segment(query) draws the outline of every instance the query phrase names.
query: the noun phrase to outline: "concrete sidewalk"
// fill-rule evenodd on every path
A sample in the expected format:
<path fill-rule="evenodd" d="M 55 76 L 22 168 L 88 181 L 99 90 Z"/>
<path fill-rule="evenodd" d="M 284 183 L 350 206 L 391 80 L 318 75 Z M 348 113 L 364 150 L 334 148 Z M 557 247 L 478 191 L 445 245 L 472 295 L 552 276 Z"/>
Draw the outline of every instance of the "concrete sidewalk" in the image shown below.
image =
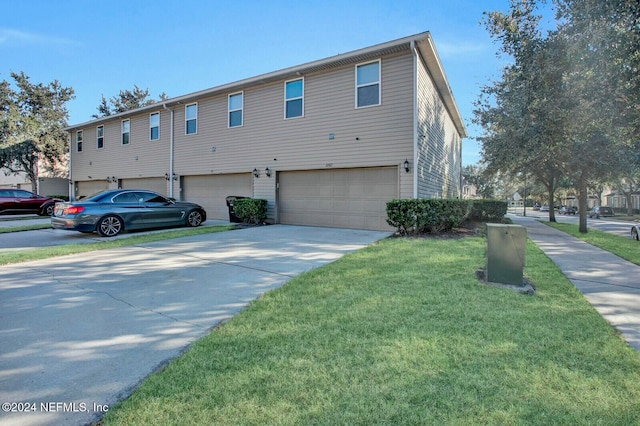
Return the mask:
<path fill-rule="evenodd" d="M 529 238 L 561 269 L 564 274 L 606 320 L 617 329 L 632 348 L 640 351 L 640 267 L 614 255 L 546 225 L 533 218 L 510 216 L 514 223 L 526 227 Z"/>

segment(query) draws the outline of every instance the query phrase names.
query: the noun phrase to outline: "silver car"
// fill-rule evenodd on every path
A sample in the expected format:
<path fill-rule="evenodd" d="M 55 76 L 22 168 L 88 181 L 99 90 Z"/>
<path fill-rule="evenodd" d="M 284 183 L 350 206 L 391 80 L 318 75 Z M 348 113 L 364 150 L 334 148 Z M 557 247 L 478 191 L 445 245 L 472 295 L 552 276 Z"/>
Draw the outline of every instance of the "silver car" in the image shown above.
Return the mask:
<path fill-rule="evenodd" d="M 187 202 L 177 202 L 151 191 L 143 190 L 107 190 L 83 200 L 69 203 L 56 203 L 51 220 L 52 227 L 56 229 L 73 230 L 85 233 L 97 232 L 103 237 L 114 237 L 123 231 L 180 226 L 198 227 L 206 220 L 206 212 L 200 205 Z"/>

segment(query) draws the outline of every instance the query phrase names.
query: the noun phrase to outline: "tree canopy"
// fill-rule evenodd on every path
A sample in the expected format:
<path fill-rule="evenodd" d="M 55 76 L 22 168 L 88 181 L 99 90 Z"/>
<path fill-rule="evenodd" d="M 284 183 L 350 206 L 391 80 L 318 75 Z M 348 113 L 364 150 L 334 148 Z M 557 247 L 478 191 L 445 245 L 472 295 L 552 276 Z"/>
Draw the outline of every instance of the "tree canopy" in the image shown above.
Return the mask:
<path fill-rule="evenodd" d="M 94 114 L 92 118 L 98 118 L 112 115 L 142 107 L 154 104 L 156 101 L 152 99 L 149 99 L 150 94 L 148 89 L 142 90 L 135 84 L 133 90 L 121 90 L 117 96 L 114 96 L 108 100 L 102 95 L 101 101 L 97 109 L 99 114 Z M 162 93 L 160 96 L 160 101 L 167 99 L 166 93 Z"/>
<path fill-rule="evenodd" d="M 68 151 L 68 135 L 63 130 L 67 125 L 68 111 L 65 103 L 74 98 L 73 88 L 63 86 L 56 80 L 46 85 L 39 83 L 32 83 L 29 77 L 22 73 L 11 73 L 14 85 L 5 80 L 0 83 L 0 166 L 14 173 L 24 172 L 32 183 L 33 190 L 37 191 L 40 160 L 45 160 L 52 165 L 61 160 Z"/>
<path fill-rule="evenodd" d="M 527 173 L 547 188 L 550 206 L 550 220 L 554 220 L 553 199 L 559 181 L 569 179 L 578 192 L 581 231 L 586 233 L 587 185 L 589 181 L 608 179 L 621 173 L 621 162 L 633 157 L 628 154 L 636 145 L 640 112 L 638 33 L 640 29 L 638 0 L 614 0 L 608 3 L 597 0 L 555 0 L 558 21 L 555 29 L 545 32 L 541 30 L 537 7 L 545 1 L 525 0 L 511 0 L 509 13 L 486 13 L 485 24 L 491 35 L 501 43 L 500 51 L 513 58 L 513 62 L 504 68 L 501 80 L 483 88 L 482 95 L 476 104 L 475 121 L 484 128 L 482 156 L 488 170 L 512 173 Z"/>

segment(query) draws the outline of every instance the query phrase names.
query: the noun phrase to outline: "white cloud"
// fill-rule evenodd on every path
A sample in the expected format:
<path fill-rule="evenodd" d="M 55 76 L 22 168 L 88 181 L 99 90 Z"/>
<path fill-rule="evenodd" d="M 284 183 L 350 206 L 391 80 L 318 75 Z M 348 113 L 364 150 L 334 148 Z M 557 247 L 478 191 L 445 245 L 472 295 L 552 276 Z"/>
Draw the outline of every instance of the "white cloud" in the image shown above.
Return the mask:
<path fill-rule="evenodd" d="M 65 38 L 48 36 L 48 35 L 34 33 L 11 29 L 5 28 L 0 28 L 0 45 L 5 45 L 10 44 L 52 46 L 56 45 L 61 46 L 77 45 L 81 43 Z"/>

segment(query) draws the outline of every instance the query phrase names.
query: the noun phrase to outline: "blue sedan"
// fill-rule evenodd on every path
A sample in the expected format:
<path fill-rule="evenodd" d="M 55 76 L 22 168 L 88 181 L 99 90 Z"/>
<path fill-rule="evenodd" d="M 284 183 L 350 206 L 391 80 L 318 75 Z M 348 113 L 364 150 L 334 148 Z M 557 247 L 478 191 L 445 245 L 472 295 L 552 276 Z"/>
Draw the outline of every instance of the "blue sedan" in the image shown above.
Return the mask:
<path fill-rule="evenodd" d="M 106 190 L 84 200 L 68 203 L 56 203 L 51 220 L 52 227 L 56 229 L 73 230 L 85 233 L 98 232 L 101 236 L 108 237 L 116 236 L 123 231 L 180 226 L 198 227 L 206 220 L 206 211 L 199 205 L 194 203 L 174 201 L 154 192 L 145 190 Z"/>

